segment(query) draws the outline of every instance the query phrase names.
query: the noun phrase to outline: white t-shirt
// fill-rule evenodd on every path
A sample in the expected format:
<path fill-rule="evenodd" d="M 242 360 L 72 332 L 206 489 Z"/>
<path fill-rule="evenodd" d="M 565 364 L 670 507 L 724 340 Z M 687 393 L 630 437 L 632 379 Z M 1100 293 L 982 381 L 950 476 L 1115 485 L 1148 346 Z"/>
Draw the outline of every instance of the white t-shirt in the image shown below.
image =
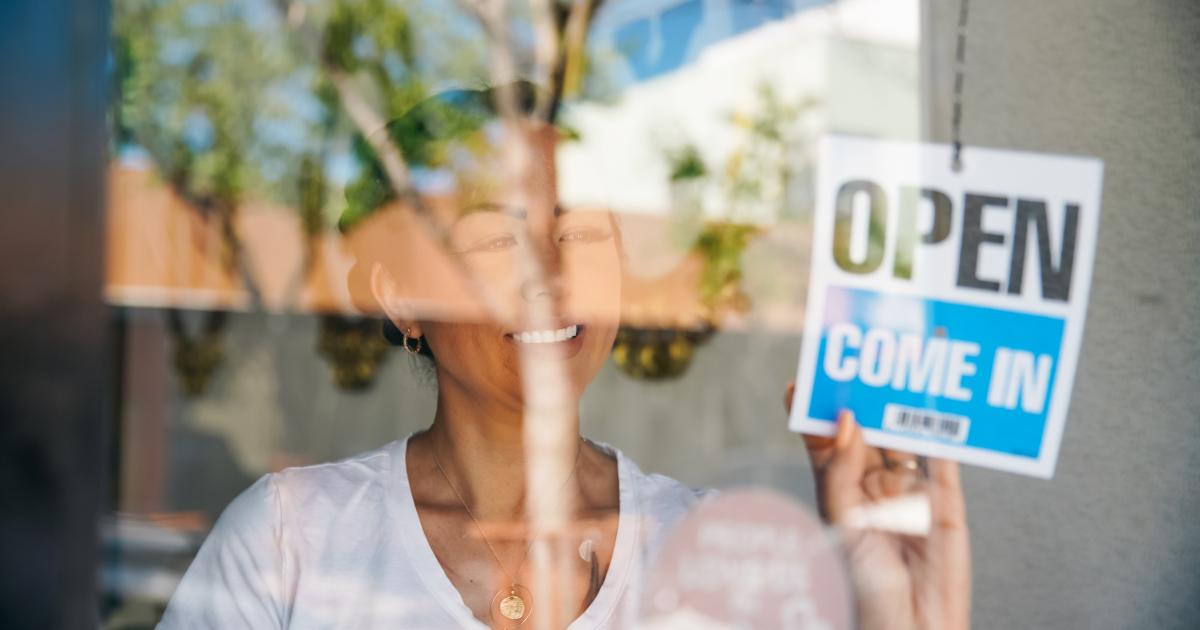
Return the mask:
<path fill-rule="evenodd" d="M 405 462 L 408 439 L 402 439 L 376 450 L 334 463 L 287 469 L 261 478 L 232 502 L 218 520 L 177 589 L 158 628 L 163 629 L 362 629 L 415 630 L 457 628 L 487 630 L 472 614 L 438 562 L 422 530 L 411 491 Z M 597 596 L 568 630 L 633 627 L 637 618 L 644 568 L 670 527 L 697 501 L 698 494 L 677 481 L 660 475 L 647 475 L 615 448 L 597 445 L 615 455 L 618 463 L 619 521 L 611 563 Z"/>

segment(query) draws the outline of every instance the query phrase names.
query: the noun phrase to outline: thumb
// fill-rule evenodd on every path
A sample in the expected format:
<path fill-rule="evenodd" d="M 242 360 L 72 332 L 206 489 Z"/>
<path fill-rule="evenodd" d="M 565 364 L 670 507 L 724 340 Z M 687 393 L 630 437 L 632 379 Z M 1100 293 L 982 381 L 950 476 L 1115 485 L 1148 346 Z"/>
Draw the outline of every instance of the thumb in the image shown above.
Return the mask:
<path fill-rule="evenodd" d="M 838 415 L 837 429 L 832 448 L 832 453 L 818 480 L 822 503 L 822 511 L 829 521 L 836 524 L 842 522 L 850 511 L 864 503 L 865 497 L 862 485 L 867 463 L 867 448 L 861 428 L 850 410 L 842 410 Z"/>
<path fill-rule="evenodd" d="M 791 412 L 795 389 L 795 381 L 789 381 L 786 386 L 783 401 L 786 412 L 790 414 Z"/>

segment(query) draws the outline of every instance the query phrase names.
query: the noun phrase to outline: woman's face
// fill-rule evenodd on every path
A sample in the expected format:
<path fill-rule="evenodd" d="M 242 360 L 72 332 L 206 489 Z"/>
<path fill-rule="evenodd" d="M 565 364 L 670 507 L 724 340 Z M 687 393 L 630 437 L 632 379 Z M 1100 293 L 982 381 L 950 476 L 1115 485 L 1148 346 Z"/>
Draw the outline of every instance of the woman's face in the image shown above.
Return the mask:
<path fill-rule="evenodd" d="M 474 162 L 475 168 L 459 170 L 451 202 L 451 220 L 445 245 L 475 294 L 484 302 L 486 317 L 473 316 L 470 321 L 422 320 L 412 327 L 423 336 L 436 358 L 440 380 L 452 379 L 459 388 L 476 395 L 519 404 L 522 397 L 521 360 L 546 360 L 561 364 L 577 397 L 603 365 L 612 347 L 619 323 L 622 266 L 615 220 L 609 211 L 562 208 L 557 206 L 553 178 L 553 142 L 533 141 L 531 153 L 544 172 L 532 177 L 495 177 L 505 166 L 497 161 Z M 527 325 L 530 313 L 548 308 L 555 314 L 545 325 Z M 551 282 L 538 282 L 530 260 L 537 260 L 552 273 Z M 505 181 L 524 182 L 514 187 Z"/>
<path fill-rule="evenodd" d="M 441 376 L 453 378 L 472 392 L 518 400 L 522 389 L 520 372 L 521 358 L 561 362 L 577 397 L 604 364 L 617 333 L 621 292 L 621 262 L 614 220 L 608 212 L 579 210 L 558 212 L 542 246 L 556 248 L 560 267 L 557 282 L 538 283 L 530 276 L 526 259 L 534 249 L 522 210 L 495 206 L 476 210 L 460 219 L 451 230 L 450 247 L 479 291 L 488 293 L 493 320 L 474 323 L 423 321 L 422 330 L 436 358 Z M 541 306 L 557 306 L 552 323 L 533 329 L 521 323 L 530 310 Z"/>

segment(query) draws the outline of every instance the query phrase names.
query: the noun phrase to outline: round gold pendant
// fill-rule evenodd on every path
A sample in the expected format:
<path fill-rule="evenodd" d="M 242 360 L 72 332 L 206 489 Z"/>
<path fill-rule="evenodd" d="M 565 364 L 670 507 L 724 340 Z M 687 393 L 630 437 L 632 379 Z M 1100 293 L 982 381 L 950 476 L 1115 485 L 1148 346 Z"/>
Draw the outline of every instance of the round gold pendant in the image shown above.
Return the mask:
<path fill-rule="evenodd" d="M 528 604 L 529 591 L 520 585 L 515 584 L 510 587 L 496 593 L 492 603 L 493 615 L 498 614 L 501 619 L 516 626 L 528 619 L 530 608 Z"/>
<path fill-rule="evenodd" d="M 525 603 L 521 598 L 515 595 L 509 595 L 502 600 L 499 605 L 499 609 L 501 614 L 508 619 L 513 620 L 517 620 L 524 616 L 525 610 Z"/>

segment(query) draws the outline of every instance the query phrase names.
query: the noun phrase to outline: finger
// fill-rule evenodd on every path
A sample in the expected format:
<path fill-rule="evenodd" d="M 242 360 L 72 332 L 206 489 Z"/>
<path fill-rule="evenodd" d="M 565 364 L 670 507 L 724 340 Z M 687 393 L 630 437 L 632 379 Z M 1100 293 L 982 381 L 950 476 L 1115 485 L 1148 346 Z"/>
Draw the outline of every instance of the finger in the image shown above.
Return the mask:
<path fill-rule="evenodd" d="M 830 458 L 819 478 L 823 500 L 823 511 L 831 522 L 840 523 L 850 511 L 865 502 L 862 487 L 868 456 L 868 448 L 865 443 L 861 429 L 849 409 L 839 413 L 837 429 Z"/>
<path fill-rule="evenodd" d="M 803 436 L 815 474 L 819 474 L 829 463 L 835 454 L 837 434 L 835 429 L 835 434 L 831 436 L 824 436 L 807 434 Z M 865 447 L 865 470 L 871 470 L 883 467 L 884 461 L 879 448 Z M 865 442 L 865 437 L 851 410 L 845 409 L 839 411 L 838 415 L 839 421 L 843 414 L 848 414 L 857 428 L 860 440 Z"/>
<path fill-rule="evenodd" d="M 902 451 L 892 449 L 880 448 L 879 451 L 884 464 L 890 469 L 903 469 L 916 471 L 918 467 L 918 456 L 914 454 Z"/>
<path fill-rule="evenodd" d="M 931 490 L 931 505 L 934 527 L 957 528 L 966 528 L 965 501 L 963 497 L 959 467 L 956 462 L 939 459 L 930 459 L 929 463 Z"/>
<path fill-rule="evenodd" d="M 926 484 L 919 471 L 915 471 L 891 469 L 883 469 L 880 474 L 880 498 L 893 498 L 903 495 L 921 492 Z"/>
<path fill-rule="evenodd" d="M 890 498 L 918 491 L 924 484 L 925 474 L 916 455 L 888 449 L 879 449 L 881 459 L 883 463 L 883 469 L 880 474 L 879 489 L 882 498 Z"/>
<path fill-rule="evenodd" d="M 885 461 L 882 453 L 882 449 L 868 446 L 866 449 L 866 461 L 865 465 L 868 470 L 881 469 L 885 468 Z M 864 434 L 864 442 L 865 440 L 865 432 Z"/>
<path fill-rule="evenodd" d="M 872 468 L 868 467 L 864 474 L 862 485 L 865 499 L 871 502 L 877 502 L 887 498 L 883 480 L 887 470 L 880 468 Z"/>
<path fill-rule="evenodd" d="M 932 526 L 929 542 L 929 557 L 933 595 L 937 600 L 938 620 L 942 628 L 968 628 L 970 624 L 971 579 L 972 574 L 969 537 L 958 463 L 942 460 L 930 460 L 930 494 Z"/>
<path fill-rule="evenodd" d="M 809 456 L 810 463 L 813 468 L 814 474 L 819 474 L 826 468 L 833 457 L 835 452 L 836 437 L 805 434 L 803 437 Z"/>
<path fill-rule="evenodd" d="M 835 434 L 829 436 L 806 434 L 802 436 L 809 455 L 809 459 L 813 469 L 814 476 L 818 477 L 834 456 L 836 436 L 836 425 Z M 785 395 L 785 405 L 790 413 L 791 405 L 794 398 L 794 381 L 788 383 Z"/>
<path fill-rule="evenodd" d="M 835 438 L 831 436 L 824 436 L 808 434 L 802 434 L 809 457 L 810 463 L 813 469 L 814 476 L 818 476 L 821 470 L 827 465 L 833 454 Z M 786 386 L 783 401 L 786 410 L 790 415 L 795 392 L 795 381 L 789 381 Z"/>

